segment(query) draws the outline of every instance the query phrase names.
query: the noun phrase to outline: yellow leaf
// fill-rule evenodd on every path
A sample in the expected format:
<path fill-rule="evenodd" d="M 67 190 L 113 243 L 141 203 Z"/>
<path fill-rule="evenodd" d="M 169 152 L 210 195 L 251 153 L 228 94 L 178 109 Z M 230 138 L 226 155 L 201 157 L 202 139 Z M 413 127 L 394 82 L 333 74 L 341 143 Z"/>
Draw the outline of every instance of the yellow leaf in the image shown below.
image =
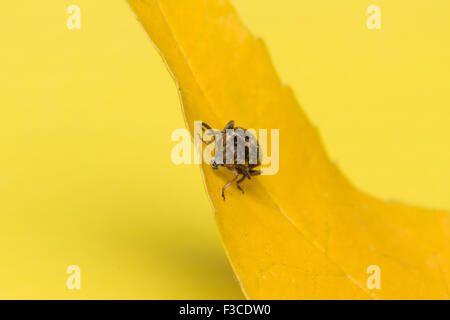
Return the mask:
<path fill-rule="evenodd" d="M 355 189 L 328 158 L 316 129 L 311 124 L 297 102 L 291 89 L 281 82 L 274 69 L 262 40 L 254 37 L 243 25 L 231 5 L 223 0 L 127 0 L 163 57 L 179 88 L 187 126 L 193 134 L 193 120 L 202 120 L 216 128 L 222 128 L 230 120 L 235 120 L 237 125 L 249 128 L 279 129 L 280 135 L 279 151 L 280 165 L 278 174 L 255 177 L 243 184 L 244 196 L 233 186 L 227 189 L 227 201 L 222 201 L 221 187 L 234 176 L 227 170 L 213 170 L 207 163 L 201 166 L 209 196 L 214 206 L 217 224 L 227 253 L 246 296 L 253 299 L 313 299 L 342 298 L 349 299 L 449 298 L 450 234 L 450 215 L 446 212 L 421 209 L 396 203 L 380 201 Z M 373 276 L 379 276 L 380 288 L 369 286 Z"/>

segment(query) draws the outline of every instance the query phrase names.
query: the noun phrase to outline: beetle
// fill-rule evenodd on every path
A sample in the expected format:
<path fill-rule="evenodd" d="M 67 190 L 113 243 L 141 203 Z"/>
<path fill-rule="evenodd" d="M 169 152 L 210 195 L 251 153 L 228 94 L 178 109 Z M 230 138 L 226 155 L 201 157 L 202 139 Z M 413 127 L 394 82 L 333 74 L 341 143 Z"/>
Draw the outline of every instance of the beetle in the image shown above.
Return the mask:
<path fill-rule="evenodd" d="M 222 131 L 213 129 L 206 123 L 202 121 L 202 130 L 207 134 L 214 135 L 213 139 L 206 141 L 200 136 L 200 138 L 204 144 L 208 145 L 213 142 L 216 142 L 214 159 L 210 163 L 211 167 L 216 170 L 223 166 L 232 172 L 236 176 L 222 187 L 222 197 L 225 201 L 225 190 L 231 185 L 236 182 L 237 188 L 243 193 L 245 192 L 239 184 L 246 178 L 251 179 L 252 176 L 262 175 L 262 170 L 256 170 L 256 167 L 260 166 L 262 161 L 262 151 L 256 138 L 247 130 L 241 127 L 235 127 L 233 119 L 226 124 Z"/>

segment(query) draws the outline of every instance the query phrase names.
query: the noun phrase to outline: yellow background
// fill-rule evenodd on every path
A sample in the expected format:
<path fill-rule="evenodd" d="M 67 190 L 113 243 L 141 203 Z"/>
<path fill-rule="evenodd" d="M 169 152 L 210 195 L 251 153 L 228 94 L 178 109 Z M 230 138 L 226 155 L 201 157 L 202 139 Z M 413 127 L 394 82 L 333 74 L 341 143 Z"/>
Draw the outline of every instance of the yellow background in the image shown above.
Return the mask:
<path fill-rule="evenodd" d="M 173 130 L 185 127 L 175 86 L 160 58 L 125 2 L 102 0 L 3 2 L 0 18 L 0 298 L 243 298 L 221 246 L 198 166 L 171 164 L 170 153 L 175 143 L 169 139 Z M 450 208 L 450 81 L 449 2 L 445 0 L 423 1 L 349 1 L 235 0 L 233 4 L 250 30 L 265 40 L 281 78 L 292 87 L 306 112 L 321 132 L 330 155 L 357 186 L 381 198 L 398 200 L 433 208 Z M 373 4 L 381 6 L 382 30 L 368 30 L 366 8 Z M 66 9 L 71 3 L 81 6 L 81 30 L 68 30 Z M 66 268 L 71 264 L 81 266 L 81 290 L 68 290 Z"/>

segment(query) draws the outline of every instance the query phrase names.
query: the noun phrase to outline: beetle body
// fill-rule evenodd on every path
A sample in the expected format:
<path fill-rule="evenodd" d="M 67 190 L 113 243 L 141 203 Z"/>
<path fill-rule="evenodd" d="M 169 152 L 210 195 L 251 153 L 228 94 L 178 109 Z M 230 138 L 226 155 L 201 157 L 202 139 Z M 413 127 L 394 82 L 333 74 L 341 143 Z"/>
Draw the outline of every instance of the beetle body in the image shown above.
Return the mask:
<path fill-rule="evenodd" d="M 222 131 L 212 129 L 208 124 L 202 122 L 202 128 L 208 134 L 214 135 L 214 139 L 206 142 L 202 139 L 205 144 L 215 142 L 215 152 L 214 159 L 210 162 L 212 169 L 218 169 L 223 166 L 233 172 L 236 177 L 223 186 L 222 191 L 222 196 L 225 201 L 225 196 L 224 192 L 226 188 L 235 182 L 239 190 L 244 191 L 239 184 L 246 178 L 251 179 L 252 176 L 260 175 L 262 171 L 254 169 L 262 164 L 262 154 L 261 149 L 257 140 L 251 132 L 241 127 L 234 127 L 234 121 L 230 121 Z"/>

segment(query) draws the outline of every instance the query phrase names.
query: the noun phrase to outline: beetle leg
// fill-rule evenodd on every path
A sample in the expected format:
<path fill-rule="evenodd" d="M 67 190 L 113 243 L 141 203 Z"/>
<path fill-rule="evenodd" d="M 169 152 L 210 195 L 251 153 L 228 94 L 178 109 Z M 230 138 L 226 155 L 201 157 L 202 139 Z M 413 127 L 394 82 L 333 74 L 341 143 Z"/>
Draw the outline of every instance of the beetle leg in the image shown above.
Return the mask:
<path fill-rule="evenodd" d="M 213 139 L 209 140 L 210 141 L 205 141 L 199 133 L 198 135 L 201 141 L 207 145 L 208 145 L 214 141 L 215 141 L 215 135 L 221 133 L 219 132 L 221 131 L 212 129 L 209 125 L 203 122 L 202 123 L 202 131 L 209 135 L 213 135 Z"/>
<path fill-rule="evenodd" d="M 250 180 L 251 178 L 250 170 L 247 167 L 243 166 L 241 167 L 242 173 L 242 174 Z"/>
<path fill-rule="evenodd" d="M 235 176 L 235 177 L 223 186 L 222 191 L 222 197 L 225 201 L 225 193 L 224 193 L 226 188 L 227 188 L 233 183 L 237 181 L 239 177 L 239 174 L 235 168 L 233 168 L 229 170 L 231 170 Z"/>
<path fill-rule="evenodd" d="M 212 144 L 210 143 L 214 142 L 215 139 L 212 139 L 208 141 L 205 141 L 199 133 L 198 136 L 203 143 L 207 145 Z"/>
<path fill-rule="evenodd" d="M 219 133 L 218 132 L 217 130 L 209 129 L 205 131 L 205 134 L 212 134 L 213 136 L 213 138 L 212 139 L 208 141 L 204 140 L 202 136 L 199 133 L 198 136 L 202 142 L 206 144 L 207 145 L 208 145 L 215 141 L 215 134 Z"/>
<path fill-rule="evenodd" d="M 237 187 L 243 194 L 244 192 L 244 191 L 240 185 L 239 184 L 247 177 L 244 175 L 235 183 L 237 183 Z"/>
<path fill-rule="evenodd" d="M 239 184 L 246 178 L 251 179 L 251 176 L 254 176 L 259 175 L 263 172 L 259 170 L 251 170 L 253 169 L 248 170 L 244 167 L 241 168 L 243 176 L 237 181 L 237 185 L 238 189 L 242 191 L 243 194 L 244 192 L 244 191 L 240 186 Z"/>
<path fill-rule="evenodd" d="M 203 122 L 202 123 L 202 131 L 207 132 L 205 133 L 213 134 L 213 135 L 221 133 L 221 131 L 219 130 L 212 129 L 209 125 Z"/>
<path fill-rule="evenodd" d="M 262 171 L 260 170 L 255 170 L 251 169 L 249 172 L 250 175 L 253 176 L 261 175 L 262 173 Z"/>

